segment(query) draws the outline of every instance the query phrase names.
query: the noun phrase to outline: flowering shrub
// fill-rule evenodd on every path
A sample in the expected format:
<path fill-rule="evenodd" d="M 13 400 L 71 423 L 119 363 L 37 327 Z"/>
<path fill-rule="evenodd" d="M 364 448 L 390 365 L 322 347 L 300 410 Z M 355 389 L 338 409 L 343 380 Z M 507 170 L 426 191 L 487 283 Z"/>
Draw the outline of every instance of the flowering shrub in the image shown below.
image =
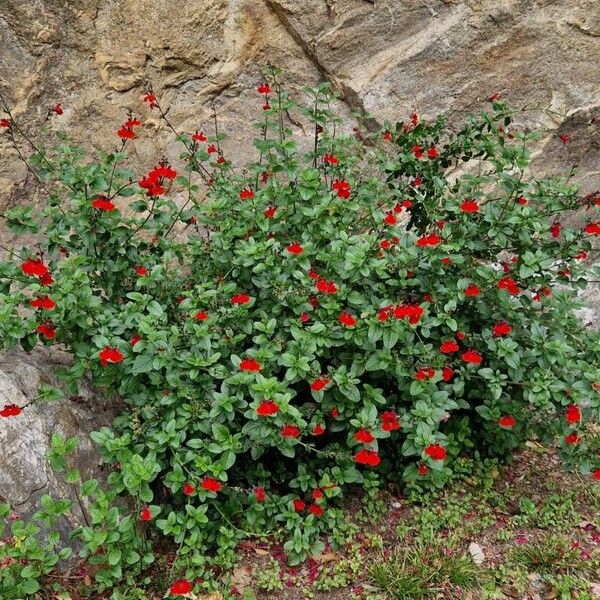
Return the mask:
<path fill-rule="evenodd" d="M 240 169 L 229 162 L 220 132 L 176 133 L 153 91 L 143 97 L 149 109 L 159 113 L 183 147 L 178 166 L 161 159 L 141 175 L 126 167 L 126 148 L 144 133 L 141 117 L 130 115 L 116 132 L 121 148 L 92 160 L 66 137 L 38 146 L 8 112 L 1 125 L 14 144 L 32 144 L 31 166 L 45 190 L 46 204 L 39 212 L 23 205 L 3 215 L 13 231 L 40 234 L 41 242 L 12 252 L 1 266 L 0 334 L 4 347 L 62 344 L 75 360 L 60 376 L 72 387 L 88 372 L 99 389 L 119 395 L 125 407 L 112 428 L 93 434 L 111 467 L 111 497 L 132 494 L 139 528 L 153 527 L 176 542 L 188 577 L 206 563 L 206 549 L 228 547 L 239 537 L 284 531 L 292 563 L 320 550 L 320 535 L 340 523 L 339 499 L 350 484 L 372 489 L 391 478 L 417 490 L 441 486 L 451 478 L 455 461 L 465 454 L 507 456 L 526 439 L 556 440 L 567 464 L 593 480 L 600 479 L 599 442 L 593 426 L 599 415 L 598 334 L 587 330 L 576 316 L 578 290 L 585 288 L 592 242 L 600 233 L 599 197 L 582 197 L 568 179 L 539 180 L 528 175 L 529 144 L 536 135 L 513 128 L 511 108 L 495 96 L 490 111 L 473 118 L 458 132 L 449 131 L 441 119 L 427 124 L 415 115 L 374 135 L 357 128 L 353 135 L 340 135 L 327 84 L 308 91 L 310 103 L 303 113 L 315 130 L 310 150 L 300 148 L 285 124 L 295 105 L 276 81 L 257 89 L 263 110 L 255 145 L 260 156 Z M 112 569 L 100 518 L 83 532 L 84 554 Z M 567 226 L 567 214 L 584 211 L 584 226 Z M 190 591 L 188 578 L 173 582 L 174 594 Z M 5 406 L 1 417 L 19 418 L 20 407 Z M 113 512 L 110 528 L 118 527 L 120 513 Z"/>

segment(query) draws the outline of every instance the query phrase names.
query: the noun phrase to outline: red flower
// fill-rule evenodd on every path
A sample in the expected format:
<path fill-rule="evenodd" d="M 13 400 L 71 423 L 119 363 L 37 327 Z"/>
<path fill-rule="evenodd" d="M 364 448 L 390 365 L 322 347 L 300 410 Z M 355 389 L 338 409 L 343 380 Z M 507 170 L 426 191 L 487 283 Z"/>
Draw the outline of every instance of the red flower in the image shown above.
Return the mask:
<path fill-rule="evenodd" d="M 422 476 L 426 476 L 429 471 L 429 469 L 425 464 L 421 463 L 418 467 L 417 470 L 419 475 Z"/>
<path fill-rule="evenodd" d="M 244 201 L 248 199 L 252 199 L 254 196 L 254 192 L 250 189 L 242 189 L 239 194 L 239 198 Z"/>
<path fill-rule="evenodd" d="M 44 286 L 48 286 L 52 284 L 54 282 L 50 273 L 47 273 L 39 277 L 39 283 Z"/>
<path fill-rule="evenodd" d="M 238 305 L 245 304 L 249 302 L 250 301 L 250 297 L 248 295 L 244 294 L 237 294 L 239 295 L 235 295 L 230 299 L 231 304 Z"/>
<path fill-rule="evenodd" d="M 6 418 L 10 417 L 17 416 L 23 412 L 21 408 L 14 404 L 9 404 L 4 406 L 4 407 L 0 412 L 0 417 Z"/>
<path fill-rule="evenodd" d="M 293 506 L 295 511 L 298 512 L 302 512 L 305 508 L 305 502 L 298 498 L 293 500 Z"/>
<path fill-rule="evenodd" d="M 256 487 L 255 490 L 255 497 L 256 501 L 260 503 L 264 502 L 266 498 L 266 494 L 264 488 L 262 487 Z"/>
<path fill-rule="evenodd" d="M 466 335 L 464 332 L 460 331 L 459 331 L 455 333 L 455 337 L 459 340 L 461 341 L 465 339 Z"/>
<path fill-rule="evenodd" d="M 336 283 L 328 281 L 324 279 L 319 279 L 316 284 L 317 291 L 327 294 L 332 295 L 337 292 L 337 288 Z"/>
<path fill-rule="evenodd" d="M 501 97 L 501 93 L 495 93 L 488 98 L 488 102 L 494 102 L 500 99 Z"/>
<path fill-rule="evenodd" d="M 123 125 L 119 130 L 118 128 L 117 135 L 122 139 L 134 139 L 135 137 L 135 133 L 132 128 L 127 128 Z"/>
<path fill-rule="evenodd" d="M 309 508 L 309 512 L 314 515 L 318 517 L 321 517 L 324 513 L 324 509 L 320 506 L 317 504 L 313 503 Z"/>
<path fill-rule="evenodd" d="M 403 207 L 407 209 L 411 208 L 413 206 L 413 202 L 409 199 L 405 199 L 401 204 L 402 206 Z"/>
<path fill-rule="evenodd" d="M 143 102 L 148 102 L 149 106 L 150 109 L 154 109 L 155 106 L 157 106 L 157 99 L 155 94 L 151 91 L 147 91 L 144 95 L 143 98 Z"/>
<path fill-rule="evenodd" d="M 101 211 L 110 212 L 116 209 L 116 205 L 111 201 L 105 197 L 100 196 L 92 201 L 92 207 L 97 209 Z"/>
<path fill-rule="evenodd" d="M 269 103 L 267 102 L 265 102 L 262 107 L 265 111 L 270 109 L 271 107 Z"/>
<path fill-rule="evenodd" d="M 209 154 L 212 153 L 216 153 L 218 150 L 217 146 L 213 144 L 211 144 L 207 146 L 207 151 Z"/>
<path fill-rule="evenodd" d="M 599 468 L 592 472 L 592 474 L 593 478 L 598 481 L 600 481 L 600 468 Z"/>
<path fill-rule="evenodd" d="M 319 423 L 317 424 L 316 424 L 312 431 L 312 435 L 318 436 L 322 435 L 325 431 L 325 429 L 323 425 Z"/>
<path fill-rule="evenodd" d="M 299 319 L 301 323 L 306 323 L 311 320 L 309 319 L 311 318 L 309 314 L 305 312 L 304 312 L 300 315 Z"/>
<path fill-rule="evenodd" d="M 574 432 L 572 432 L 564 437 L 564 439 L 565 443 L 571 445 L 575 445 L 579 443 L 580 439 L 578 434 Z"/>
<path fill-rule="evenodd" d="M 272 90 L 268 84 L 266 83 L 262 83 L 257 89 L 258 93 L 263 94 L 268 94 L 272 92 Z"/>
<path fill-rule="evenodd" d="M 297 255 L 298 255 L 302 254 L 303 250 L 303 246 L 295 242 L 290 244 L 287 247 L 287 251 L 292 254 Z"/>
<path fill-rule="evenodd" d="M 357 442 L 367 444 L 373 442 L 375 438 L 367 429 L 361 428 L 355 433 L 354 438 Z"/>
<path fill-rule="evenodd" d="M 277 207 L 271 206 L 266 209 L 265 209 L 264 213 L 263 213 L 266 218 L 272 218 L 274 217 L 276 213 Z"/>
<path fill-rule="evenodd" d="M 190 593 L 192 589 L 191 583 L 185 579 L 176 580 L 171 586 L 170 591 L 171 595 L 184 595 Z"/>
<path fill-rule="evenodd" d="M 575 404 L 571 404 L 566 407 L 565 412 L 565 418 L 569 424 L 575 424 L 580 422 L 582 417 L 580 407 Z"/>
<path fill-rule="evenodd" d="M 10 128 L 10 123 L 9 119 L 5 118 L 1 118 L 3 119 L 0 119 L 0 127 L 5 128 Z"/>
<path fill-rule="evenodd" d="M 148 177 L 158 180 L 164 178 L 172 180 L 176 178 L 177 172 L 173 169 L 166 163 L 161 163 L 160 165 L 155 167 L 149 172 Z"/>
<path fill-rule="evenodd" d="M 414 145 L 411 149 L 411 151 L 417 159 L 420 159 L 423 155 L 423 150 L 421 146 L 419 145 Z"/>
<path fill-rule="evenodd" d="M 322 377 L 317 379 L 311 383 L 311 390 L 316 391 L 320 391 L 324 389 L 330 382 L 330 381 L 327 377 Z"/>
<path fill-rule="evenodd" d="M 296 438 L 300 436 L 300 428 L 295 425 L 287 424 L 282 427 L 281 431 L 281 435 L 286 438 Z"/>
<path fill-rule="evenodd" d="M 447 455 L 446 449 L 438 443 L 427 446 L 424 450 L 425 454 L 434 460 L 444 460 Z"/>
<path fill-rule="evenodd" d="M 477 202 L 473 200 L 467 199 L 461 203 L 460 208 L 461 211 L 467 213 L 472 213 L 479 212 L 479 206 Z"/>
<path fill-rule="evenodd" d="M 312 497 L 314 500 L 318 500 L 322 498 L 324 495 L 323 491 L 319 488 L 316 488 L 312 493 Z"/>
<path fill-rule="evenodd" d="M 195 492 L 195 487 L 191 484 L 188 482 L 186 482 L 183 487 L 182 490 L 184 494 L 184 495 L 189 496 L 193 495 Z"/>
<path fill-rule="evenodd" d="M 440 349 L 441 352 L 446 354 L 451 353 L 458 352 L 459 348 L 458 344 L 455 341 L 451 340 L 445 342 L 441 344 Z"/>
<path fill-rule="evenodd" d="M 502 321 L 494 325 L 493 330 L 492 328 L 492 333 L 494 337 L 498 337 L 505 336 L 510 334 L 512 330 L 512 326 L 506 322 Z"/>
<path fill-rule="evenodd" d="M 201 130 L 200 133 L 197 129 L 196 131 L 192 136 L 192 140 L 200 142 L 206 142 L 207 138 Z"/>
<path fill-rule="evenodd" d="M 386 130 L 383 134 L 383 139 L 386 141 L 391 141 L 392 137 L 392 136 L 391 132 Z"/>
<path fill-rule="evenodd" d="M 420 247 L 436 246 L 440 243 L 442 238 L 436 234 L 428 234 L 430 235 L 425 235 L 421 237 L 416 241 L 416 245 Z"/>
<path fill-rule="evenodd" d="M 588 234 L 597 236 L 600 235 L 600 223 L 588 223 L 584 228 L 584 232 Z"/>
<path fill-rule="evenodd" d="M 338 321 L 343 325 L 349 327 L 354 327 L 357 323 L 357 319 L 352 315 L 348 313 L 344 312 L 343 312 L 338 316 Z"/>
<path fill-rule="evenodd" d="M 278 412 L 279 408 L 276 402 L 269 400 L 262 400 L 256 411 L 258 415 L 263 417 L 275 415 Z"/>
<path fill-rule="evenodd" d="M 568 144 L 570 141 L 570 135 L 565 133 L 559 135 L 559 138 L 564 145 Z"/>
<path fill-rule="evenodd" d="M 194 316 L 195 320 L 199 321 L 203 321 L 207 319 L 208 319 L 209 316 L 207 312 L 203 311 L 198 311 Z"/>
<path fill-rule="evenodd" d="M 387 306 L 380 309 L 379 309 L 378 313 L 378 317 L 379 321 L 384 322 L 388 320 L 390 316 L 393 312 L 393 310 L 391 306 Z"/>
<path fill-rule="evenodd" d="M 335 180 L 332 184 L 332 189 L 336 190 L 339 198 L 345 199 L 349 198 L 351 191 L 350 185 L 347 181 L 343 180 Z"/>
<path fill-rule="evenodd" d="M 580 260 L 586 260 L 588 257 L 589 256 L 588 252 L 584 250 L 580 250 L 578 254 L 575 257 L 575 259 Z"/>
<path fill-rule="evenodd" d="M 430 367 L 426 367 L 428 368 L 422 368 L 418 370 L 415 374 L 415 378 L 420 381 L 427 380 L 431 379 L 431 378 L 435 377 L 435 373 L 436 373 L 434 369 Z"/>
<path fill-rule="evenodd" d="M 477 351 L 473 350 L 468 350 L 463 353 L 461 357 L 464 362 L 472 364 L 481 364 L 482 360 L 483 360 L 481 355 Z"/>
<path fill-rule="evenodd" d="M 558 222 L 554 222 L 550 228 L 550 232 L 552 237 L 554 238 L 558 238 L 560 234 L 561 230 L 561 224 Z"/>
<path fill-rule="evenodd" d="M 385 216 L 384 221 L 387 225 L 393 226 L 397 223 L 397 219 L 395 215 L 394 214 L 390 212 Z"/>
<path fill-rule="evenodd" d="M 451 258 L 450 257 L 446 257 L 442 259 L 442 263 L 446 265 L 450 265 L 452 262 Z"/>
<path fill-rule="evenodd" d="M 152 514 L 149 508 L 150 507 L 144 506 L 140 512 L 140 520 L 144 522 L 147 522 L 152 520 Z"/>
<path fill-rule="evenodd" d="M 452 368 L 446 366 L 442 368 L 442 378 L 444 382 L 449 382 L 454 376 L 454 372 Z"/>
<path fill-rule="evenodd" d="M 397 306 L 394 310 L 394 314 L 396 318 L 401 319 L 408 319 L 410 324 L 417 324 L 421 318 L 424 313 L 424 309 L 418 305 L 403 305 L 405 304 Z"/>
<path fill-rule="evenodd" d="M 246 371 L 255 372 L 259 372 L 262 368 L 260 364 L 253 358 L 246 358 L 240 362 L 239 366 L 241 370 Z"/>
<path fill-rule="evenodd" d="M 148 275 L 148 270 L 143 266 L 136 266 L 135 269 L 136 274 L 140 276 L 144 276 Z"/>
<path fill-rule="evenodd" d="M 364 465 L 375 467 L 380 463 L 381 459 L 376 451 L 365 449 L 363 449 L 355 454 L 354 458 L 357 463 Z"/>
<path fill-rule="evenodd" d="M 103 367 L 110 363 L 115 364 L 121 362 L 124 358 L 124 356 L 118 349 L 110 347 L 106 347 L 99 352 L 99 358 Z"/>
<path fill-rule="evenodd" d="M 498 289 L 502 289 L 506 290 L 509 294 L 513 295 L 517 295 L 520 291 L 518 286 L 512 277 L 506 276 L 499 281 L 497 285 Z"/>
<path fill-rule="evenodd" d="M 339 411 L 337 407 L 333 407 L 330 412 L 332 418 L 338 418 L 340 415 Z"/>
<path fill-rule="evenodd" d="M 428 158 L 433 159 L 437 158 L 438 156 L 438 152 L 435 146 L 431 146 L 427 151 Z"/>
<path fill-rule="evenodd" d="M 56 339 L 56 331 L 51 324 L 45 323 L 47 324 L 41 324 L 37 326 L 36 331 L 42 335 L 47 339 Z"/>
<path fill-rule="evenodd" d="M 394 411 L 390 410 L 391 411 L 386 411 L 381 414 L 382 428 L 385 431 L 392 431 L 400 429 L 400 423 L 398 417 Z"/>
<path fill-rule="evenodd" d="M 516 420 L 513 416 L 509 415 L 504 415 L 506 416 L 502 416 L 498 421 L 498 424 L 502 427 L 506 429 L 512 429 L 516 424 Z"/>
<path fill-rule="evenodd" d="M 330 154 L 325 154 L 323 157 L 323 161 L 331 165 L 335 165 L 340 161 L 334 155 Z"/>
<path fill-rule="evenodd" d="M 212 492 L 217 492 L 222 489 L 222 484 L 214 478 L 208 477 L 204 477 L 201 484 L 203 489 Z"/>
<path fill-rule="evenodd" d="M 58 103 L 49 111 L 54 113 L 57 115 L 62 115 L 63 113 L 64 112 L 60 103 Z"/>
<path fill-rule="evenodd" d="M 25 275 L 41 277 L 49 273 L 47 266 L 45 266 L 41 260 L 37 259 L 27 259 L 21 266 L 21 270 Z"/>
<path fill-rule="evenodd" d="M 528 199 L 522 196 L 521 196 L 516 199 L 516 201 L 517 203 L 524 206 L 528 204 Z"/>
<path fill-rule="evenodd" d="M 41 308 L 46 310 L 50 310 L 56 307 L 56 303 L 48 296 L 43 296 L 30 301 L 30 305 L 35 308 Z"/>

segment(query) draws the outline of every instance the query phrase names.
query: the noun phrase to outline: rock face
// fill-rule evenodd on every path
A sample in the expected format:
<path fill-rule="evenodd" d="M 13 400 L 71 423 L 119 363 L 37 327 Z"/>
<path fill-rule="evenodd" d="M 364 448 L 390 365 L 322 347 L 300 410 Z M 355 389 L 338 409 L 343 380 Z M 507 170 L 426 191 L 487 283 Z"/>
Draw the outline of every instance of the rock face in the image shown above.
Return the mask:
<path fill-rule="evenodd" d="M 13 352 L 0 356 L 0 406 L 15 404 L 20 407 L 25 407 L 19 417 L 0 418 L 0 447 L 2 451 L 0 462 L 0 501 L 7 501 L 20 516 L 27 518 L 39 507 L 39 499 L 47 493 L 54 498 L 71 498 L 74 509 L 60 527 L 65 534 L 73 524 L 82 524 L 83 517 L 78 497 L 73 488 L 64 482 L 61 476 L 54 473 L 48 464 L 46 456 L 52 435 L 57 433 L 67 438 L 77 436 L 81 439 L 80 445 L 70 460 L 70 466 L 79 468 L 84 479 L 103 476 L 99 466 L 100 459 L 88 435 L 90 431 L 111 423 L 110 413 L 104 410 L 102 402 L 97 399 L 89 387 L 82 386 L 81 396 L 56 402 L 36 401 L 38 390 L 41 384 L 57 385 L 52 373 L 52 367 L 68 365 L 68 357 L 56 351 L 50 352 L 40 349 L 28 355 L 23 352 Z"/>
<path fill-rule="evenodd" d="M 302 86 L 329 79 L 341 95 L 344 111 L 368 111 L 372 126 L 417 110 L 428 118 L 444 112 L 451 120 L 481 108 L 490 94 L 499 92 L 523 111 L 518 120 L 546 130 L 537 167 L 540 172 L 563 172 L 575 164 L 588 192 L 600 187 L 600 171 L 593 157 L 600 143 L 600 6 L 596 0 L 305 0 L 196 0 L 175 4 L 169 0 L 3 0 L 0 4 L 0 80 L 3 93 L 32 130 L 45 118 L 48 108 L 61 101 L 66 112 L 50 126 L 70 131 L 84 145 L 109 149 L 116 145 L 115 132 L 130 108 L 143 118 L 143 131 L 132 146 L 132 162 L 143 170 L 163 153 L 176 162 L 179 150 L 171 135 L 141 101 L 142 91 L 151 83 L 177 128 L 190 132 L 201 126 L 211 132 L 213 105 L 218 110 L 221 131 L 232 135 L 225 147 L 228 157 L 238 160 L 253 156 L 251 123 L 260 116 L 260 101 L 254 89 L 261 78 L 261 67 L 269 62 L 284 69 L 291 93 L 300 98 Z M 24 201 L 26 172 L 10 149 L 5 136 L 0 136 L 0 208 Z M 573 141 L 565 147 L 557 137 L 567 132 Z"/>

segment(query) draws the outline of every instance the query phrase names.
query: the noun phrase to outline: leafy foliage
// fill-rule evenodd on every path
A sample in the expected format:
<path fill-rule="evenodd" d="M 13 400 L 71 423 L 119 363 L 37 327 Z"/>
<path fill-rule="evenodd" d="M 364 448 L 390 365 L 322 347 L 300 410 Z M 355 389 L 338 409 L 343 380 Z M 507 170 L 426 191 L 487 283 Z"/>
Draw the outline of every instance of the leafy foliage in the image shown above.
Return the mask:
<path fill-rule="evenodd" d="M 413 115 L 377 134 L 339 135 L 340 123 L 330 109 L 333 97 L 327 84 L 308 90 L 310 107 L 301 112 L 314 125 L 314 147 L 300 148 L 285 123 L 295 105 L 277 83 L 260 87 L 266 99 L 257 139 L 258 159 L 237 170 L 224 155 L 222 134 L 175 134 L 182 146 L 180 174 L 164 160 L 142 178 L 124 165 L 139 121 L 131 116 L 119 131 L 121 149 L 92 160 L 65 135 L 50 149 L 36 145 L 31 162 L 48 195 L 41 213 L 24 207 L 5 216 L 7 225 L 19 233 L 45 231 L 38 253 L 26 246 L 0 265 L 0 334 L 4 347 L 62 343 L 75 359 L 60 375 L 73 390 L 87 372 L 98 387 L 120 396 L 126 408 L 113 425 L 93 435 L 112 471 L 109 492 L 94 489 L 96 503 L 81 555 L 105 566 L 95 578 L 104 586 L 121 578 L 121 563 L 153 562 L 136 533 L 135 519 L 113 506 L 119 496 L 129 495 L 159 531 L 177 543 L 180 564 L 190 576 L 207 565 L 207 549 L 228 548 L 236 538 L 284 531 L 293 564 L 322 549 L 321 534 L 334 530 L 342 518 L 337 501 L 351 484 L 371 489 L 392 478 L 417 492 L 442 487 L 453 475 L 453 465 L 461 454 L 507 456 L 527 438 L 559 441 L 567 464 L 600 478 L 597 437 L 587 427 L 599 417 L 598 334 L 585 329 L 576 315 L 578 291 L 586 287 L 587 257 L 599 227 L 590 216 L 584 228 L 566 226 L 566 215 L 586 208 L 592 216 L 600 199 L 581 196 L 568 177 L 542 181 L 528 175 L 529 145 L 536 135 L 512 127 L 512 110 L 498 99 L 488 112 L 472 118 L 456 133 L 440 119 L 430 124 Z M 28 137 L 11 117 L 8 130 L 15 144 Z M 150 104 L 172 128 L 154 93 Z"/>

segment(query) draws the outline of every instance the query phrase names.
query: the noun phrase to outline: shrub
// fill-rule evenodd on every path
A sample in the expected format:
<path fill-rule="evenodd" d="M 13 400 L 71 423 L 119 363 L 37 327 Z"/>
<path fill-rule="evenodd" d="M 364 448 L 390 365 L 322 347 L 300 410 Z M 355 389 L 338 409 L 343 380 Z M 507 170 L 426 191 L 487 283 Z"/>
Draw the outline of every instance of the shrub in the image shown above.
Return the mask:
<path fill-rule="evenodd" d="M 3 215 L 13 231 L 38 234 L 41 243 L 13 251 L 1 266 L 0 334 L 4 347 L 60 344 L 71 352 L 74 363 L 59 374 L 72 389 L 88 373 L 100 390 L 119 396 L 125 408 L 112 427 L 93 434 L 110 466 L 111 497 L 133 495 L 136 515 L 175 541 L 188 576 L 206 565 L 206 550 L 244 536 L 283 532 L 292 563 L 320 550 L 319 536 L 340 523 L 339 499 L 353 483 L 371 490 L 390 478 L 418 490 L 440 487 L 452 477 L 454 460 L 463 455 L 507 456 L 526 439 L 556 440 L 567 462 L 592 479 L 600 479 L 598 442 L 589 426 L 599 416 L 598 334 L 585 328 L 576 316 L 578 291 L 585 287 L 592 239 L 600 233 L 596 196 L 582 197 L 569 177 L 543 180 L 528 175 L 529 145 L 536 135 L 513 126 L 513 112 L 502 99 L 492 98 L 490 111 L 474 117 L 455 133 L 440 119 L 429 124 L 415 115 L 374 134 L 359 128 L 346 136 L 330 107 L 334 99 L 327 84 L 308 90 L 309 104 L 301 113 L 315 130 L 311 149 L 301 148 L 286 124 L 295 105 L 276 80 L 258 88 L 264 104 L 255 144 L 260 157 L 240 168 L 230 163 L 220 132 L 176 133 L 153 91 L 143 98 L 182 143 L 179 165 L 160 160 L 143 176 L 126 167 L 126 150 L 139 134 L 140 120 L 130 114 L 118 132 L 121 148 L 91 159 L 64 134 L 35 143 L 8 111 L 3 129 L 17 147 L 27 142 L 35 148 L 29 164 L 44 188 L 46 204 L 40 211 L 22 205 Z M 567 226 L 567 214 L 584 211 L 584 226 Z M 101 561 L 102 542 L 82 551 Z M 2 415 L 18 418 L 19 407 L 4 407 Z"/>

